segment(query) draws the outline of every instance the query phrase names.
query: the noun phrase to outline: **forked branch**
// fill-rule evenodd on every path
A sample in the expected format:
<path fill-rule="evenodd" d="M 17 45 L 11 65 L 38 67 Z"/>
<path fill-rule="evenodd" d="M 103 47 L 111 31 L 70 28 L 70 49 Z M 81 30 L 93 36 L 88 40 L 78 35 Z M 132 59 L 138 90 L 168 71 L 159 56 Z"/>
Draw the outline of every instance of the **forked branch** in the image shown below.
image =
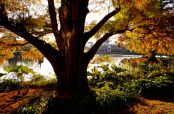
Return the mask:
<path fill-rule="evenodd" d="M 85 43 L 99 30 L 111 17 L 118 13 L 121 9 L 120 8 L 116 8 L 118 9 L 114 10 L 105 16 L 95 27 L 88 32 L 85 33 L 84 40 Z"/>

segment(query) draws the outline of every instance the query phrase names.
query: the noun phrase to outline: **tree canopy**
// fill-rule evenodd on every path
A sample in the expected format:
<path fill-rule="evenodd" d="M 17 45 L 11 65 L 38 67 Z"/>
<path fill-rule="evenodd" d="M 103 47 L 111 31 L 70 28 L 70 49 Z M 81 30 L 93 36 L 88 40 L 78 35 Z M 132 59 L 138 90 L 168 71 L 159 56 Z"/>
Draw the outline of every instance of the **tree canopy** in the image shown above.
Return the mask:
<path fill-rule="evenodd" d="M 168 55 L 173 54 L 174 48 L 174 33 L 173 28 L 174 24 L 173 20 L 174 16 L 174 10 L 171 6 L 173 2 L 171 1 L 155 1 L 158 3 L 155 3 L 157 6 L 153 8 L 157 11 L 153 11 L 152 13 L 146 13 L 140 12 L 140 14 L 130 22 L 130 31 L 128 31 L 118 39 L 118 46 L 122 46 L 123 45 L 132 51 L 133 51 L 145 54 L 151 56 L 149 55 L 153 52 L 157 53 L 168 54 Z"/>

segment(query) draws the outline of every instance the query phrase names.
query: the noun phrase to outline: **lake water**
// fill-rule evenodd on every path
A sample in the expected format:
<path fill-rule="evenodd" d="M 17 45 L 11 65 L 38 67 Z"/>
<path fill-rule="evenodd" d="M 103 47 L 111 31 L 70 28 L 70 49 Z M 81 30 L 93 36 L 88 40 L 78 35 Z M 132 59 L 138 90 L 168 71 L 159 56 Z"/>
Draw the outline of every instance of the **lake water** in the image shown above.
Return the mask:
<path fill-rule="evenodd" d="M 23 65 L 33 69 L 36 73 L 39 73 L 43 75 L 47 78 L 53 78 L 54 76 L 54 72 L 52 67 L 48 60 L 45 57 L 42 63 L 34 62 L 31 60 L 22 60 L 21 56 L 16 56 L 16 57 L 12 59 L 6 60 L 0 68 L 0 72 L 2 73 L 6 73 L 8 72 L 4 71 L 4 67 L 6 66 L 10 66 Z M 135 58 L 142 57 L 142 55 L 129 55 L 115 54 L 106 54 L 110 56 L 112 56 L 110 57 L 114 60 L 110 63 L 106 63 L 108 62 L 101 63 L 104 64 L 115 64 L 117 66 L 121 66 L 119 65 L 121 60 L 125 58 Z M 10 79 L 10 78 L 17 79 L 16 75 L 14 74 L 16 73 L 12 73 L 8 74 L 0 78 L 1 81 L 3 78 Z M 90 68 L 87 70 L 90 71 L 94 66 L 98 66 L 102 64 L 90 64 Z M 31 75 L 25 75 L 25 80 L 30 80 Z M 102 56 L 107 55 L 105 54 L 96 54 L 96 56 Z"/>

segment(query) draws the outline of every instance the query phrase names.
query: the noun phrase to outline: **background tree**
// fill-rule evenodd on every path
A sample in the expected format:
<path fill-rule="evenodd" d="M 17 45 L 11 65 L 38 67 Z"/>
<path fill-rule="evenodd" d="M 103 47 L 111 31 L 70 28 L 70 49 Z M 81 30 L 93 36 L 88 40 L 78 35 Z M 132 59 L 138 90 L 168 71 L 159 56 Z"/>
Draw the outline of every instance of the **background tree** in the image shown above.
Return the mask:
<path fill-rule="evenodd" d="M 1 51 L 0 49 L 0 65 L 2 65 L 5 60 L 10 58 L 14 57 L 14 52 L 18 52 L 22 55 L 24 56 L 21 56 L 25 59 L 31 59 L 37 61 L 35 62 L 43 60 L 43 55 L 36 49 L 38 48 L 36 48 L 28 42 L 27 41 L 20 38 L 15 34 L 9 31 L 4 29 L 5 30 L 1 31 L 2 37 L 0 39 L 0 45 L 1 43 L 0 47 Z"/>
<path fill-rule="evenodd" d="M 128 28 L 128 26 L 121 26 L 122 24 L 126 25 L 128 23 L 122 23 L 117 20 L 113 21 L 114 26 L 104 27 L 108 30 L 101 34 L 101 36 L 88 52 L 84 54 L 84 48 L 87 41 L 98 32 L 103 25 L 112 17 L 117 14 L 118 15 L 122 15 L 118 12 L 123 12 L 129 7 L 136 6 L 135 8 L 143 9 L 148 7 L 141 7 L 141 3 L 154 5 L 150 3 L 152 2 L 147 2 L 147 0 L 141 0 L 139 3 L 139 0 L 112 0 L 113 6 L 114 6 L 113 11 L 110 12 L 93 27 L 93 28 L 86 32 L 84 31 L 85 25 L 86 17 L 89 12 L 88 8 L 89 0 L 60 0 L 62 1 L 47 0 L 47 2 L 38 0 L 1 0 L 0 5 L 0 25 L 4 27 L 14 33 L 23 38 L 37 48 L 48 60 L 51 64 L 56 74 L 58 82 L 56 97 L 61 98 L 67 99 L 80 94 L 81 92 L 89 90 L 87 79 L 87 67 L 90 61 L 94 56 L 101 44 L 111 36 L 120 33 L 124 33 Z M 43 35 L 44 36 L 49 34 L 53 34 L 56 42 L 56 48 L 43 39 Z M 99 1 L 104 3 L 109 1 Z M 46 4 L 41 4 L 44 2 Z M 47 7 L 42 7 L 45 5 Z"/>
<path fill-rule="evenodd" d="M 174 35 L 173 37 L 174 31 L 173 27 L 174 25 L 173 19 L 174 17 L 174 10 L 172 6 L 171 8 L 173 2 L 171 1 L 156 1 L 157 6 L 153 8 L 155 8 L 155 12 L 153 13 L 139 12 L 142 13 L 131 21 L 129 23 L 131 30 L 126 32 L 124 35 L 120 36 L 120 37 L 116 43 L 119 43 L 118 46 L 122 46 L 123 45 L 132 51 L 133 51 L 144 54 L 143 55 L 143 57 L 148 57 L 150 61 L 151 60 L 156 60 L 155 55 L 156 53 L 169 54 L 173 54 L 174 48 Z"/>
<path fill-rule="evenodd" d="M 17 40 L 17 35 L 10 32 L 6 30 L 2 29 L 3 35 L 0 39 L 0 65 L 2 65 L 4 61 L 8 58 L 10 58 L 14 56 L 13 53 L 15 51 L 21 47 L 19 46 L 22 46 L 26 44 L 27 42 L 25 41 Z"/>

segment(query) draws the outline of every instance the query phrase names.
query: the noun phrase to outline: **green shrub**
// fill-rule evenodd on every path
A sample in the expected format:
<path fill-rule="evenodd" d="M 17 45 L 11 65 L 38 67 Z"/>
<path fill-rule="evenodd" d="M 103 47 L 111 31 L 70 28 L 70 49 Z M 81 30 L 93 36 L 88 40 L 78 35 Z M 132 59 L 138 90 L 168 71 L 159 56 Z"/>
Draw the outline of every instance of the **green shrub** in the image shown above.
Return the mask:
<path fill-rule="evenodd" d="M 48 101 L 45 101 L 45 100 L 41 98 L 40 102 L 36 102 L 33 104 L 32 105 L 26 104 L 20 107 L 20 109 L 19 109 L 15 112 L 13 113 L 22 114 L 36 114 L 44 112 L 44 110 L 46 110 L 48 103 Z"/>
<path fill-rule="evenodd" d="M 111 69 L 114 73 L 118 73 L 123 72 L 128 70 L 115 66 L 117 65 L 113 65 L 112 64 Z"/>
<path fill-rule="evenodd" d="M 112 56 L 106 55 L 102 57 L 101 56 L 97 56 L 89 63 L 93 64 L 95 63 L 98 64 L 104 62 L 110 62 L 114 60 L 110 57 Z"/>
<path fill-rule="evenodd" d="M 128 91 L 132 93 L 138 94 L 144 97 L 160 97 L 170 95 L 168 94 L 173 93 L 174 89 L 173 87 L 174 85 L 174 77 L 172 76 L 160 76 L 158 77 L 153 77 L 149 79 L 143 79 L 135 80 L 135 82 L 131 83 L 127 83 L 127 89 L 124 91 Z"/>
<path fill-rule="evenodd" d="M 55 78 L 51 78 L 53 79 L 49 79 L 47 80 L 45 79 L 34 82 L 32 84 L 37 86 L 40 87 L 56 87 L 57 83 L 57 79 Z"/>
<path fill-rule="evenodd" d="M 156 66 L 152 64 L 147 64 L 143 62 L 142 62 L 138 64 L 137 65 L 138 69 L 145 74 L 146 74 L 153 71 L 157 69 L 157 66 Z"/>
<path fill-rule="evenodd" d="M 107 81 L 112 82 L 117 86 L 117 85 L 122 83 L 122 82 L 126 80 L 123 78 L 127 78 L 123 76 L 119 76 L 117 75 L 118 73 L 126 71 L 127 70 L 118 67 L 114 65 L 110 66 L 112 67 L 110 69 L 108 64 L 105 65 L 97 66 L 95 66 L 91 69 L 92 73 L 89 73 L 88 71 L 88 75 L 90 74 L 91 77 L 92 75 L 92 79 L 89 80 L 89 84 L 91 85 L 95 85 L 99 87 L 102 87 L 106 80 Z M 99 71 L 98 68 L 102 68 L 102 71 Z"/>
<path fill-rule="evenodd" d="M 116 112 L 121 109 L 127 107 L 129 105 L 129 101 L 130 99 L 134 99 L 135 98 L 132 94 L 128 93 L 125 91 L 121 91 L 120 88 L 114 89 L 111 88 L 109 84 L 104 84 L 106 85 L 101 88 L 102 89 L 96 90 L 96 104 L 98 108 L 101 112 L 107 113 L 112 112 Z"/>
<path fill-rule="evenodd" d="M 114 83 L 113 82 L 103 81 L 102 82 L 98 82 L 97 84 L 98 88 L 101 88 L 107 85 L 111 88 L 114 89 L 115 87 Z"/>
<path fill-rule="evenodd" d="M 32 81 L 36 82 L 44 79 L 44 76 L 40 74 L 35 74 L 31 77 L 33 78 Z"/>
<path fill-rule="evenodd" d="M 24 79 L 23 75 L 25 74 L 29 74 L 29 73 L 33 74 L 36 72 L 32 71 L 34 70 L 27 67 L 28 66 L 19 65 L 18 67 L 18 65 L 14 67 L 8 66 L 3 69 L 9 73 L 11 72 L 15 72 L 17 76 L 17 78 L 21 80 L 22 81 L 24 81 Z"/>
<path fill-rule="evenodd" d="M 4 82 L 0 83 L 0 92 L 8 91 L 13 90 L 19 89 L 20 88 L 24 86 L 23 83 L 14 81 L 15 80 L 9 79 L 3 79 L 3 81 Z"/>

